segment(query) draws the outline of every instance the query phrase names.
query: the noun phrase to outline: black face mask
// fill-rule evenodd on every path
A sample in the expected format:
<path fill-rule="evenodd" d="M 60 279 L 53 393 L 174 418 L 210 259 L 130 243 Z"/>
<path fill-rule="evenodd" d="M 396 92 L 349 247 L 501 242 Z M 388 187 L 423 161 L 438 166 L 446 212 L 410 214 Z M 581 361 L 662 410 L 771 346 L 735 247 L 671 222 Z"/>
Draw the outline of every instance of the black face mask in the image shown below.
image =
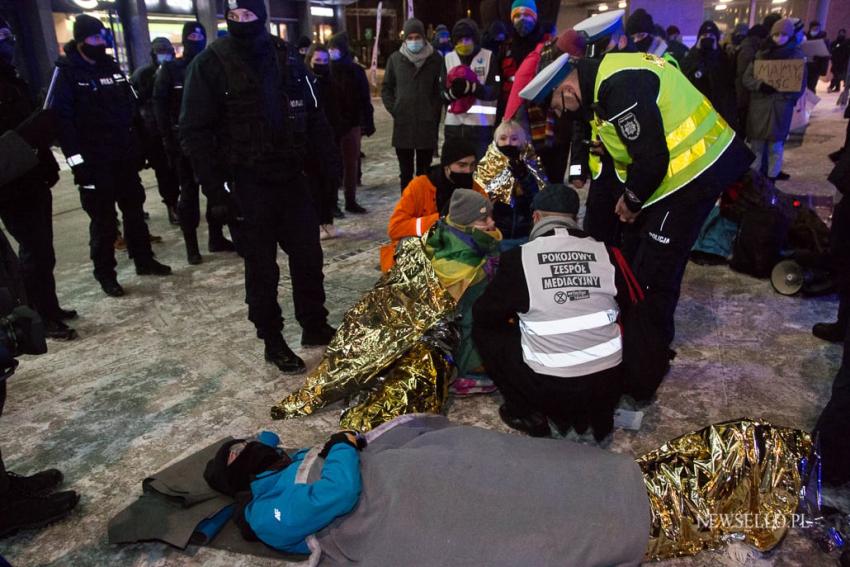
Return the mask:
<path fill-rule="evenodd" d="M 184 49 L 183 53 L 183 57 L 187 59 L 192 59 L 202 51 L 205 47 L 207 41 L 194 41 L 186 40 L 183 45 Z"/>
<path fill-rule="evenodd" d="M 638 51 L 643 52 L 647 52 L 652 45 L 653 40 L 652 36 L 648 36 L 637 42 L 635 42 L 635 46 Z"/>
<path fill-rule="evenodd" d="M 472 173 L 468 173 L 450 172 L 449 179 L 456 188 L 472 189 L 473 177 Z"/>
<path fill-rule="evenodd" d="M 15 44 L 13 41 L 6 39 L 8 40 L 0 41 L 0 62 L 7 65 L 11 65 L 14 56 L 15 48 Z"/>
<path fill-rule="evenodd" d="M 227 20 L 227 28 L 229 33 L 236 38 L 245 39 L 252 38 L 260 35 L 265 30 L 265 23 L 259 19 L 251 22 L 236 22 L 231 20 Z"/>
<path fill-rule="evenodd" d="M 520 154 L 520 148 L 509 145 L 504 146 L 498 146 L 499 151 L 511 160 L 518 159 Z"/>
<path fill-rule="evenodd" d="M 106 62 L 110 60 L 106 53 L 106 45 L 91 45 L 84 43 L 79 45 L 80 52 L 87 58 L 99 63 Z"/>
<path fill-rule="evenodd" d="M 699 43 L 699 48 L 704 51 L 709 51 L 714 50 L 715 46 L 715 42 L 714 38 L 710 38 L 702 38 Z"/>
<path fill-rule="evenodd" d="M 328 76 L 330 70 L 329 65 L 325 64 L 313 64 L 313 71 L 315 75 L 320 77 L 324 77 Z"/>

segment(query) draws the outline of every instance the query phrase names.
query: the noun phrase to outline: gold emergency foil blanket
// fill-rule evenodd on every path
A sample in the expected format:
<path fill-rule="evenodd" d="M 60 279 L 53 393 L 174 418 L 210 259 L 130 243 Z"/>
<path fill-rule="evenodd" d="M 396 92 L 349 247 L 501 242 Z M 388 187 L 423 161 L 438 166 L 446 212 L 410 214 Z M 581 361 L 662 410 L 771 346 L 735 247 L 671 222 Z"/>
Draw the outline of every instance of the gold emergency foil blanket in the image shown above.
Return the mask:
<path fill-rule="evenodd" d="M 448 384 L 453 371 L 452 363 L 436 349 L 421 341 L 404 355 L 388 372 L 383 384 L 374 391 L 368 393 L 362 402 L 344 411 L 340 420 L 340 428 L 365 432 L 400 415 L 412 413 L 441 413 L 448 396 Z"/>
<path fill-rule="evenodd" d="M 489 146 L 484 156 L 478 163 L 472 178 L 488 195 L 492 201 L 507 204 L 511 204 L 511 198 L 517 189 L 521 190 L 517 181 L 512 174 L 509 167 L 509 158 L 503 154 L 493 141 Z M 527 144 L 525 148 L 520 152 L 520 156 L 538 182 L 539 189 L 541 189 L 548 183 L 545 176 L 541 170 L 537 156 L 531 144 Z"/>
<path fill-rule="evenodd" d="M 657 560 L 689 555 L 719 547 L 729 541 L 742 541 L 762 551 L 767 551 L 779 543 L 794 520 L 803 483 L 799 467 L 802 458 L 810 456 L 812 445 L 809 435 L 801 430 L 774 426 L 762 421 L 742 419 L 718 424 L 681 436 L 636 460 L 642 470 L 650 501 L 652 516 L 651 532 L 645 560 Z"/>
<path fill-rule="evenodd" d="M 359 391 L 371 387 L 379 373 L 412 348 L 435 323 L 451 314 L 456 306 L 454 300 L 442 287 L 425 253 L 422 240 L 412 238 L 401 241 L 396 256 L 396 265 L 377 282 L 347 314 L 328 347 L 318 367 L 309 374 L 304 385 L 271 408 L 272 419 L 287 419 L 311 414 L 324 406 L 354 395 Z"/>

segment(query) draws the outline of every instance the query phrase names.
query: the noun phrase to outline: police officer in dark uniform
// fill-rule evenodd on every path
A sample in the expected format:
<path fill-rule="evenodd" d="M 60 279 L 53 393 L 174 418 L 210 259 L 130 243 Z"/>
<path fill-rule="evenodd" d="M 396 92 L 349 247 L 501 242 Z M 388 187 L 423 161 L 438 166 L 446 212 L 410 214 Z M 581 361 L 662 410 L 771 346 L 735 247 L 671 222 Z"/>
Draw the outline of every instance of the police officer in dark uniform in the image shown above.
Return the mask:
<path fill-rule="evenodd" d="M 51 187 L 59 180 L 58 167 L 47 141 L 37 151 L 39 164 L 24 175 L 18 177 L 12 182 L 0 187 L 0 215 L 6 228 L 19 244 L 19 255 L 22 275 L 29 304 L 38 312 L 43 319 L 47 336 L 54 339 L 67 340 L 74 339 L 77 333 L 62 321 L 76 317 L 76 311 L 60 309 L 54 276 L 55 258 L 53 243 Z M 11 57 L 14 52 L 14 38 L 7 22 L 0 17 L 0 34 L 6 37 L 0 44 L 11 48 L 0 48 L 0 133 L 15 129 L 29 117 L 36 109 L 35 101 L 31 98 L 28 85 L 18 74 Z"/>
<path fill-rule="evenodd" d="M 199 22 L 185 22 L 182 32 L 183 56 L 173 61 L 163 62 L 157 72 L 153 90 L 153 106 L 162 143 L 169 161 L 176 169 L 180 183 L 180 196 L 177 206 L 177 214 L 184 237 L 189 264 L 200 264 L 202 260 L 197 239 L 197 230 L 200 221 L 199 188 L 189 158 L 180 150 L 178 126 L 186 71 L 189 64 L 206 47 L 206 30 Z M 215 218 L 208 200 L 206 217 L 209 229 L 208 247 L 210 252 L 236 251 L 233 243 L 223 236 L 223 219 Z"/>
<path fill-rule="evenodd" d="M 237 244 L 245 259 L 246 301 L 259 338 L 265 341 L 265 357 L 286 374 L 304 371 L 304 362 L 286 345 L 282 335 L 283 320 L 277 298 L 279 271 L 276 258 L 278 244 L 288 254 L 296 317 L 303 330 L 301 344 L 305 346 L 327 345 L 335 331 L 327 324 L 318 223 L 303 173 L 305 155 L 322 153 L 333 140 L 333 133 L 316 101 L 301 57 L 293 47 L 269 34 L 266 27 L 267 12 L 263 0 L 227 0 L 225 13 L 229 33 L 196 57 L 188 69 L 180 121 L 181 144 L 191 161 L 201 185 L 210 188 L 223 186 L 233 194 L 242 219 Z M 225 195 L 208 194 L 215 206 L 224 201 Z"/>
<path fill-rule="evenodd" d="M 141 116 L 141 123 L 143 127 L 139 133 L 142 140 L 145 157 L 155 173 L 158 188 L 162 201 L 166 205 L 169 221 L 173 225 L 179 224 L 177 209 L 180 186 L 176 168 L 168 158 L 158 126 L 154 108 L 154 93 L 155 77 L 161 65 L 173 61 L 175 53 L 173 46 L 167 38 L 157 37 L 152 42 L 151 63 L 137 69 L 129 79 L 135 89 L 138 97 L 138 110 Z"/>
<path fill-rule="evenodd" d="M 90 255 L 94 265 L 94 274 L 105 293 L 111 296 L 124 296 L 124 290 L 117 281 L 114 243 L 118 233 L 116 203 L 122 212 L 128 249 L 139 275 L 169 275 L 172 269 L 154 260 L 148 229 L 143 216 L 144 190 L 138 174 L 139 144 L 133 127 L 134 95 L 127 79 L 111 56 L 107 55 L 104 28 L 99 20 L 84 14 L 77 17 L 74 24 L 74 39 L 65 46 L 66 55 L 57 61 L 49 104 L 56 112 L 61 147 L 79 188 L 82 207 L 90 217 Z"/>

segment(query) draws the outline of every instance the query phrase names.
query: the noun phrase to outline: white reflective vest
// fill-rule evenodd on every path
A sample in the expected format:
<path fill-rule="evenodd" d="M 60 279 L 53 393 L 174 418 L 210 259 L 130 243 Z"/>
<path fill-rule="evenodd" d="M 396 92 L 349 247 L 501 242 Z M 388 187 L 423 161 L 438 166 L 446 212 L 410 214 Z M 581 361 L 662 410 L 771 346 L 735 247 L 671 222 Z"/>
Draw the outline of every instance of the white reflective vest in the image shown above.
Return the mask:
<path fill-rule="evenodd" d="M 523 356 L 527 365 L 537 373 L 561 377 L 580 377 L 615 367 L 622 362 L 622 338 L 617 320 L 619 313 L 616 300 L 615 269 L 611 262 L 605 245 L 590 238 L 581 238 L 569 235 L 566 229 L 556 227 L 554 235 L 537 238 L 522 246 L 522 260 L 529 296 L 529 312 L 519 315 Z"/>
<path fill-rule="evenodd" d="M 487 101 L 477 99 L 467 112 L 458 114 L 446 112 L 445 126 L 482 126 L 491 127 L 495 125 L 497 109 L 497 100 Z M 493 58 L 491 50 L 481 48 L 470 63 L 470 67 L 477 76 L 479 83 L 485 85 Z M 445 55 L 445 64 L 447 73 L 453 68 L 462 64 L 459 56 L 454 50 Z"/>

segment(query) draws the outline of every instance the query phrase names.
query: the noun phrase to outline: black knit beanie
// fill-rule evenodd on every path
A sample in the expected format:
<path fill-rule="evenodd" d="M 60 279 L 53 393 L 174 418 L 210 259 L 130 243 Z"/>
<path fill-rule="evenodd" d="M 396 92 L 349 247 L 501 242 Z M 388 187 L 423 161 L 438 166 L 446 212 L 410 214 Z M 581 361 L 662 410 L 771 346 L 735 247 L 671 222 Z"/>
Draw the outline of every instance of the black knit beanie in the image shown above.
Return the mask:
<path fill-rule="evenodd" d="M 472 156 L 476 155 L 476 146 L 468 140 L 457 138 L 450 138 L 445 140 L 441 154 L 441 165 L 445 167 L 466 157 Z"/>
<path fill-rule="evenodd" d="M 476 45 L 480 45 L 480 31 L 477 24 L 474 20 L 468 18 L 464 18 L 455 23 L 452 29 L 451 38 L 453 43 L 457 44 L 461 38 L 467 37 L 472 38 Z"/>
<path fill-rule="evenodd" d="M 206 40 L 206 31 L 203 25 L 196 21 L 185 22 L 182 29 L 182 43 L 185 44 L 188 40 L 188 36 L 194 33 L 201 33 Z"/>
<path fill-rule="evenodd" d="M 75 21 L 73 27 L 73 34 L 74 40 L 78 43 L 82 43 L 87 38 L 94 35 L 99 35 L 104 28 L 102 22 L 98 19 L 86 14 L 81 14 L 75 18 Z"/>
<path fill-rule="evenodd" d="M 705 34 L 710 34 L 715 36 L 719 40 L 721 34 L 719 29 L 717 25 L 714 21 L 708 20 L 703 22 L 698 31 L 697 37 L 701 37 Z"/>
<path fill-rule="evenodd" d="M 652 16 L 644 9 L 640 8 L 630 15 L 626 23 L 625 33 L 630 36 L 639 33 L 645 33 L 650 34 L 654 33 L 654 24 Z"/>
<path fill-rule="evenodd" d="M 229 10 L 240 8 L 249 10 L 255 14 L 260 21 L 265 22 L 268 16 L 264 0 L 225 0 L 225 19 Z"/>

